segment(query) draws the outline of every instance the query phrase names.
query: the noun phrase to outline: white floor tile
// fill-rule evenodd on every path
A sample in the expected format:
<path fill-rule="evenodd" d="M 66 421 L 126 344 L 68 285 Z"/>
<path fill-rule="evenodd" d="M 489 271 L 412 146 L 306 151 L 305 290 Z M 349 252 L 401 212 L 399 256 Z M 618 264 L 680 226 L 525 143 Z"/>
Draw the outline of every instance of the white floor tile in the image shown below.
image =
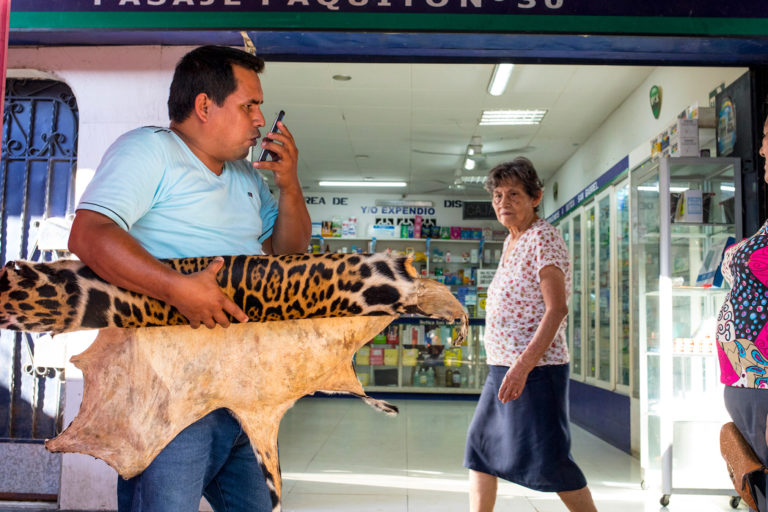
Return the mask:
<path fill-rule="evenodd" d="M 468 510 L 467 470 L 462 466 L 465 437 L 476 402 L 463 400 L 422 400 L 399 398 L 388 400 L 400 408 L 400 414 L 393 418 L 375 411 L 359 400 L 344 398 L 311 398 L 301 399 L 287 414 L 280 428 L 280 453 L 284 484 L 283 495 L 284 510 L 291 512 L 375 512 L 462 512 Z M 640 489 L 641 472 L 638 460 L 574 426 L 572 430 L 574 458 L 585 473 L 598 509 L 602 512 L 732 512 L 728 496 L 672 495 L 667 509 L 659 505 L 660 491 Z M 508 482 L 500 482 L 496 510 L 522 512 L 568 512 L 555 493 L 536 492 Z M 742 503 L 738 508 L 743 512 L 747 507 Z M 725 468 L 710 468 L 717 472 Z"/>

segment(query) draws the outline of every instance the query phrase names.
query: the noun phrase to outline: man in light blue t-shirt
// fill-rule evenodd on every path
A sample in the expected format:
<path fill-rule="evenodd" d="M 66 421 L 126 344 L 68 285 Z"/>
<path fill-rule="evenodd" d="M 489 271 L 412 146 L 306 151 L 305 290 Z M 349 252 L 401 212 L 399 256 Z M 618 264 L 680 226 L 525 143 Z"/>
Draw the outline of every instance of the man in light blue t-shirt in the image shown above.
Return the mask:
<path fill-rule="evenodd" d="M 79 204 L 69 240 L 69 249 L 104 279 L 116 285 L 163 300 L 175 306 L 196 327 L 229 326 L 228 314 L 242 322 L 248 318 L 218 287 L 215 277 L 223 262 L 217 259 L 204 271 L 186 276 L 176 272 L 159 262 L 157 258 L 303 252 L 309 243 L 311 224 L 297 174 L 298 151 L 290 132 L 281 121 L 278 132 L 266 134 L 272 141 L 262 140 L 260 146 L 273 152 L 274 160 L 251 164 L 244 159 L 258 140 L 265 121 L 260 108 L 264 98 L 258 74 L 264 69 L 263 59 L 229 47 L 204 46 L 191 51 L 178 62 L 168 96 L 170 128 L 144 127 L 125 133 L 109 148 Z M 139 476 L 128 480 L 118 479 L 118 512 L 197 512 L 201 496 L 205 496 L 216 511 L 251 512 L 271 511 L 275 496 L 270 492 L 248 440 L 236 419 L 224 409 L 212 412 L 180 433 Z M 255 167 L 271 171 L 280 193 L 276 202 Z"/>

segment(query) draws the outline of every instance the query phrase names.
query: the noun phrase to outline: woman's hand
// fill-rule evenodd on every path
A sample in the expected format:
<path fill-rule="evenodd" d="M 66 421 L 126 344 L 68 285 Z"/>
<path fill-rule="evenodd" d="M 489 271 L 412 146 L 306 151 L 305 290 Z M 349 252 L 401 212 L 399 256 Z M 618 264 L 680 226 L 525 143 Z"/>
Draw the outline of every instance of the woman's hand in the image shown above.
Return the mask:
<path fill-rule="evenodd" d="M 514 365 L 510 367 L 505 376 L 499 389 L 498 396 L 499 400 L 504 403 L 515 400 L 521 396 L 523 392 L 528 375 L 531 370 L 518 359 Z"/>
<path fill-rule="evenodd" d="M 503 403 L 518 399 L 522 394 L 528 375 L 538 363 L 552 342 L 563 320 L 568 313 L 565 280 L 565 276 L 562 270 L 552 264 L 540 269 L 540 286 L 546 310 L 533 338 L 526 348 L 507 372 L 498 393 L 499 400 Z"/>

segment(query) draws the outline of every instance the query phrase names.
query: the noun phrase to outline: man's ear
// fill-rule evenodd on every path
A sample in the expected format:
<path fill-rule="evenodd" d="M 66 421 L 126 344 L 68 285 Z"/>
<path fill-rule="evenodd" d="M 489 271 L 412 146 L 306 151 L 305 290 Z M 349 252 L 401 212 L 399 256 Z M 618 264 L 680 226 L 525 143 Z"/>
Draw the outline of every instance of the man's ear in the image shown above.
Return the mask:
<path fill-rule="evenodd" d="M 211 103 L 211 99 L 204 93 L 199 93 L 195 98 L 195 113 L 198 118 L 203 122 L 207 122 L 208 118 L 208 108 Z"/>

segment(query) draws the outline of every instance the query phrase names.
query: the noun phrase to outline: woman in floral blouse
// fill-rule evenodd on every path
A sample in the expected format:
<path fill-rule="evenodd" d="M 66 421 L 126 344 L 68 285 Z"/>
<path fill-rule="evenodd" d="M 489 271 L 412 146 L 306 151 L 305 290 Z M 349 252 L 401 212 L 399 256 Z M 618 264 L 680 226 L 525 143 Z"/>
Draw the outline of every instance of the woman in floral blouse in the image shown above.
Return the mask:
<path fill-rule="evenodd" d="M 542 185 L 531 162 L 521 157 L 491 169 L 486 183 L 497 218 L 510 231 L 505 241 L 503 255 L 488 291 L 484 342 L 489 366 L 489 373 L 469 429 L 464 464 L 470 471 L 470 509 L 474 512 L 492 512 L 495 502 L 498 477 L 538 491 L 556 492 L 570 511 L 596 511 L 585 477 L 570 455 L 570 436 L 568 410 L 569 359 L 565 336 L 567 304 L 571 291 L 571 273 L 567 248 L 558 230 L 536 215 L 542 196 Z"/>
<path fill-rule="evenodd" d="M 725 387 L 724 396 L 726 408 L 737 427 L 764 465 L 768 467 L 768 431 L 765 426 L 768 413 L 768 221 L 752 237 L 741 241 L 727 249 L 721 269 L 731 289 L 719 313 L 716 338 L 720 366 L 721 380 Z M 768 487 L 766 475 L 760 475 L 759 480 L 752 483 L 758 507 L 761 512 L 767 511 L 766 498 Z M 764 159 L 768 153 L 768 118 L 764 127 L 760 154 Z M 768 181 L 768 160 L 765 164 L 765 180 Z"/>

